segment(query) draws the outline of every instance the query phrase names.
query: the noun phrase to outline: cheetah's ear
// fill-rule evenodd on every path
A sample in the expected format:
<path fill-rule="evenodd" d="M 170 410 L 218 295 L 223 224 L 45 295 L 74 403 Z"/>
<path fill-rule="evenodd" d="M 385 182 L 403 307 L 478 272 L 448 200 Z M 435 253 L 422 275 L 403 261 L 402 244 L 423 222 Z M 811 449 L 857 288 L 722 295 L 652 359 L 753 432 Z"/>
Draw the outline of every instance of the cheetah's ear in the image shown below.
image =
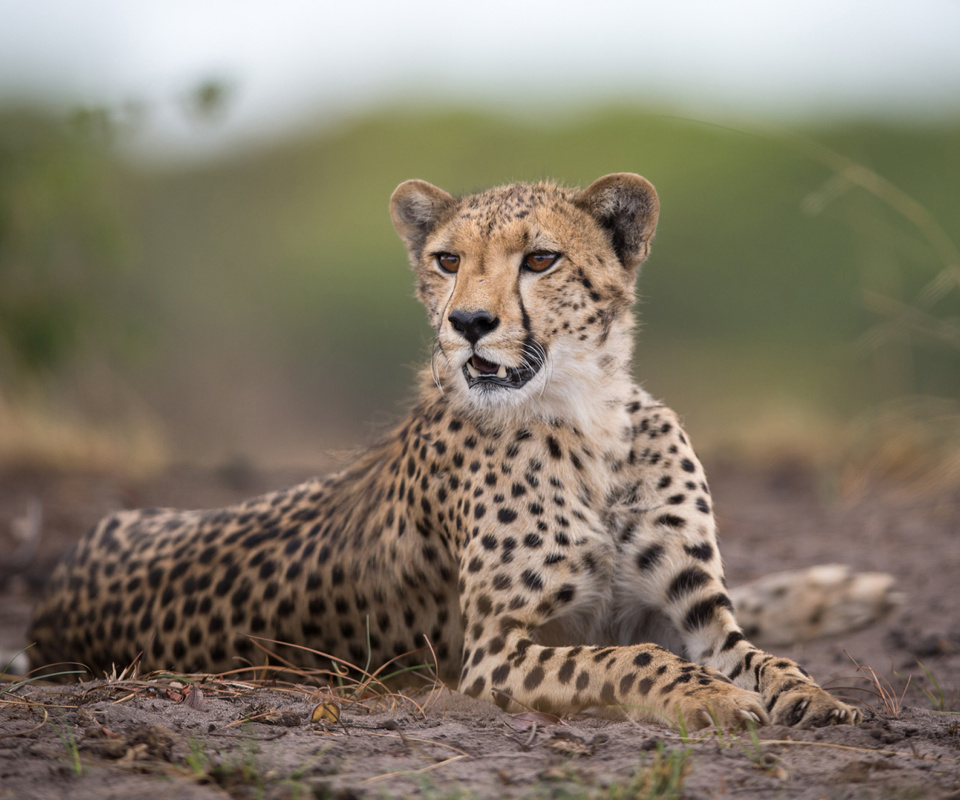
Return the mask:
<path fill-rule="evenodd" d="M 416 267 L 419 263 L 425 241 L 430 232 L 434 229 L 441 215 L 454 201 L 453 196 L 427 182 L 420 180 L 409 180 L 400 184 L 391 196 L 390 207 L 392 220 L 395 228 L 408 249 L 412 265 Z"/>
<path fill-rule="evenodd" d="M 624 266 L 631 269 L 636 267 L 647 258 L 657 222 L 659 211 L 659 201 L 654 187 L 643 177 L 630 173 L 613 173 L 600 178 L 578 194 L 574 200 L 575 204 L 588 212 L 609 233 L 616 255 Z"/>

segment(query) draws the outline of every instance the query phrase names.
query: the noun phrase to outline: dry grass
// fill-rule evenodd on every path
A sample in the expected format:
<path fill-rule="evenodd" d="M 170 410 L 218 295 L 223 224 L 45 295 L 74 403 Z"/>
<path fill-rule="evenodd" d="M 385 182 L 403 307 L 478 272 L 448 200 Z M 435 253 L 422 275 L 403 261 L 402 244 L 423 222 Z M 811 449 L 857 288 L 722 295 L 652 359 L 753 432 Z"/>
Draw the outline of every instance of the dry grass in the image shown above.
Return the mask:
<path fill-rule="evenodd" d="M 847 435 L 839 476 L 840 491 L 846 496 L 861 497 L 872 485 L 896 486 L 905 496 L 940 494 L 960 486 L 960 402 L 940 398 L 910 397 L 886 404 L 863 415 L 852 425 Z"/>
<path fill-rule="evenodd" d="M 20 393 L 15 399 L 0 392 L 0 467 L 6 466 L 50 468 L 63 471 L 78 470 L 88 472 L 122 472 L 147 475 L 153 474 L 167 462 L 168 458 L 158 427 L 145 412 L 131 413 L 127 418 L 96 424 L 75 411 L 68 411 L 52 403 L 39 392 Z"/>
<path fill-rule="evenodd" d="M 795 146 L 833 171 L 833 176 L 818 190 L 803 200 L 806 213 L 818 214 L 850 189 L 859 189 L 875 197 L 909 225 L 919 249 L 932 254 L 934 265 L 930 279 L 910 298 L 890 296 L 863 288 L 863 303 L 879 320 L 864 332 L 855 345 L 860 357 L 873 360 L 879 374 L 896 376 L 904 396 L 864 413 L 850 428 L 841 462 L 840 490 L 849 495 L 860 495 L 873 483 L 897 484 L 910 494 L 937 492 L 960 485 L 960 400 L 914 396 L 916 382 L 913 365 L 914 350 L 919 346 L 947 348 L 947 365 L 952 361 L 951 350 L 960 358 L 960 320 L 945 316 L 936 309 L 946 298 L 960 294 L 960 250 L 930 210 L 889 181 L 863 165 L 811 141 L 794 139 Z"/>
<path fill-rule="evenodd" d="M 912 680 L 908 677 L 902 690 L 899 695 L 887 678 L 877 674 L 873 668 L 866 665 L 862 665 L 851 656 L 847 654 L 856 667 L 857 671 L 867 683 L 867 688 L 851 687 L 856 691 L 861 691 L 876 698 L 879 702 L 878 709 L 889 716 L 897 718 L 902 714 L 904 707 L 904 700 Z"/>

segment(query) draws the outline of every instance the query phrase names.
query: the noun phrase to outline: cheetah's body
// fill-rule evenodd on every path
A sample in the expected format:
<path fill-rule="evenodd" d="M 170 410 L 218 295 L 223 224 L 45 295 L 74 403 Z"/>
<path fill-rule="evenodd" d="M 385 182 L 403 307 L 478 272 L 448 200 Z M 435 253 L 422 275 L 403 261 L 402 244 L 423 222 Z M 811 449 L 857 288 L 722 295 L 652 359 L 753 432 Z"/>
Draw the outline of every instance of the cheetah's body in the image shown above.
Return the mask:
<path fill-rule="evenodd" d="M 344 472 L 219 511 L 148 510 L 116 513 L 99 524 L 58 571 L 34 621 L 35 660 L 77 660 L 104 669 L 142 657 L 143 667 L 217 672 L 238 666 L 237 656 L 260 660 L 247 634 L 306 646 L 360 664 L 379 664 L 430 642 L 446 680 L 507 707 L 528 706 L 564 712 L 592 706 L 622 706 L 633 718 L 684 717 L 688 725 L 736 725 L 749 718 L 803 724 L 858 721 L 860 713 L 829 696 L 791 661 L 768 655 L 748 642 L 735 620 L 723 581 L 711 500 L 702 469 L 675 416 L 631 381 L 633 283 L 637 268 L 647 254 L 659 211 L 653 187 L 636 175 L 611 175 L 580 191 L 544 184 L 516 184 L 457 199 L 421 181 L 406 182 L 393 195 L 392 213 L 418 276 L 418 293 L 437 332 L 438 348 L 417 405 L 401 426 Z M 328 663 L 304 650 L 286 648 L 284 658 L 313 667 Z"/>

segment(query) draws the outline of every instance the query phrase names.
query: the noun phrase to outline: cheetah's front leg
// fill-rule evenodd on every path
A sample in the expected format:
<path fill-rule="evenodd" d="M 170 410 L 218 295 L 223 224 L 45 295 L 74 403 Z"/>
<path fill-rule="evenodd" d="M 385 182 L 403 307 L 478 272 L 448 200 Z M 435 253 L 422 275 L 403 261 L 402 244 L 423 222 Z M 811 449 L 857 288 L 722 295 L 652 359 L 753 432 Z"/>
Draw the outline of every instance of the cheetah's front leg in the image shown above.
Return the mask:
<path fill-rule="evenodd" d="M 557 647 L 534 640 L 548 630 L 551 622 L 602 614 L 604 590 L 609 590 L 611 563 L 604 563 L 603 538 L 572 530 L 554 538 L 551 545 L 528 536 L 530 547 L 517 548 L 517 539 L 502 531 L 473 538 L 461 561 L 461 607 L 464 624 L 464 647 L 460 689 L 469 695 L 493 698 L 501 707 L 518 711 L 531 708 L 565 714 L 592 707 L 617 707 L 633 719 L 673 723 L 680 720 L 691 729 L 716 723 L 725 729 L 768 720 L 758 695 L 737 685 L 711 667 L 694 664 L 652 643 L 623 646 L 566 643 L 577 641 L 568 626 Z M 587 517 L 585 507 L 571 510 Z"/>
<path fill-rule="evenodd" d="M 625 556 L 618 578 L 619 605 L 648 604 L 663 609 L 681 636 L 687 655 L 699 663 L 716 669 L 742 687 L 759 693 L 772 723 L 811 727 L 841 723 L 859 724 L 861 712 L 826 693 L 796 662 L 766 653 L 749 642 L 737 624 L 724 583 L 713 515 L 703 470 L 673 414 L 665 408 L 643 410 L 636 427 L 639 439 L 648 445 L 646 453 L 657 453 L 658 470 L 650 470 L 634 491 L 633 512 L 623 515 L 622 530 L 629 534 L 618 537 Z"/>

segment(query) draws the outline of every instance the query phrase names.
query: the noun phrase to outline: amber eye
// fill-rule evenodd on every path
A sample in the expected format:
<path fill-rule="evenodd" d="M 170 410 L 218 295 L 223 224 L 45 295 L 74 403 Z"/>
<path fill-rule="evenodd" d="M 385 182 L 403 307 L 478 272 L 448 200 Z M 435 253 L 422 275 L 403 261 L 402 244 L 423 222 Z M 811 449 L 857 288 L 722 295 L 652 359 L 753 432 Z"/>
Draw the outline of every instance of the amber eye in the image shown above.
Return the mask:
<path fill-rule="evenodd" d="M 460 262 L 460 257 L 456 255 L 447 253 L 441 253 L 436 255 L 436 261 L 441 270 L 448 273 L 456 273 L 458 270 Z"/>
<path fill-rule="evenodd" d="M 526 256 L 523 261 L 523 266 L 528 269 L 535 272 L 541 272 L 545 271 L 554 265 L 561 257 L 560 253 L 540 252 L 535 252 Z"/>

